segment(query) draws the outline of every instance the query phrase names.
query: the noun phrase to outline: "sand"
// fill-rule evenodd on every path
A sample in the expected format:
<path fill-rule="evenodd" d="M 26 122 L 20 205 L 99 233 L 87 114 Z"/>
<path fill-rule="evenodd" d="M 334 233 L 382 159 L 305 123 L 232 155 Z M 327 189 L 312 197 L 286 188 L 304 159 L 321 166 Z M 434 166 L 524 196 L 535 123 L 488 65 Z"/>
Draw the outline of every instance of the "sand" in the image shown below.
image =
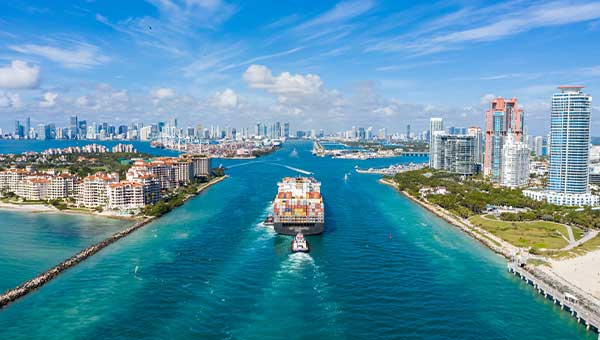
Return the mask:
<path fill-rule="evenodd" d="M 552 270 L 558 276 L 592 295 L 600 300 L 600 250 L 591 252 L 584 255 L 569 259 L 559 260 L 551 260 Z"/>
<path fill-rule="evenodd" d="M 40 204 L 16 204 L 10 203 L 0 202 L 0 209 L 12 210 L 16 211 L 29 212 L 54 212 L 59 210 L 55 208 L 48 205 Z"/>

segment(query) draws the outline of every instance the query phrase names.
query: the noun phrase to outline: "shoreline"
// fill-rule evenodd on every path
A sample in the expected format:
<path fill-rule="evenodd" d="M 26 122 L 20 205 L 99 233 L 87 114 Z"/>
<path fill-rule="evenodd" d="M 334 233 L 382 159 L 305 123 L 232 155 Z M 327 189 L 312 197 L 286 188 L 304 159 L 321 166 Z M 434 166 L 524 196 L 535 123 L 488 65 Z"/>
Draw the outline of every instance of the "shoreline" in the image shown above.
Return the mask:
<path fill-rule="evenodd" d="M 36 290 L 52 280 L 65 271 L 84 261 L 108 246 L 129 235 L 153 221 L 157 220 L 170 212 L 160 216 L 148 216 L 140 217 L 141 220 L 126 228 L 113 234 L 102 240 L 85 248 L 74 255 L 27 281 L 11 289 L 6 290 L 4 293 L 0 294 L 0 309 Z M 229 177 L 226 175 L 214 179 L 202 185 L 195 193 L 184 198 L 184 203 L 196 196 L 211 186 L 220 182 Z"/>
<path fill-rule="evenodd" d="M 415 203 L 457 228 L 481 243 L 497 254 L 505 258 L 509 269 L 512 263 L 516 263 L 515 256 L 520 252 L 520 248 L 516 247 L 488 232 L 471 224 L 471 223 L 456 216 L 450 212 L 440 207 L 420 200 L 403 191 L 399 190 L 395 182 L 381 178 L 377 182 L 393 188 L 414 203 Z M 550 267 L 542 265 L 536 266 L 525 263 L 520 265 L 521 269 L 537 280 L 563 293 L 569 292 L 579 298 L 579 306 L 583 308 L 588 315 L 592 315 L 595 319 L 600 320 L 600 298 L 594 296 L 593 292 L 589 292 L 583 287 L 565 279 L 557 272 Z M 552 260 L 549 265 L 569 260 Z M 556 303 L 558 297 L 549 297 Z M 537 258 L 530 255 L 533 260 Z M 543 297 L 547 297 L 545 293 Z M 592 252 L 585 255 L 592 254 Z"/>

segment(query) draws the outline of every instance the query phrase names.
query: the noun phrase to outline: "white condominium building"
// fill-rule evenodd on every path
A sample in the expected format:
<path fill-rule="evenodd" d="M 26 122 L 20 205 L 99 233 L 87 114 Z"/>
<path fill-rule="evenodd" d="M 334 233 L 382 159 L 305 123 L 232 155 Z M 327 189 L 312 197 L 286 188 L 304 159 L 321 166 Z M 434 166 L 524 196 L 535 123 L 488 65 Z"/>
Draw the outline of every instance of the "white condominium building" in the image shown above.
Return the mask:
<path fill-rule="evenodd" d="M 48 187 L 49 179 L 41 176 L 31 176 L 19 182 L 17 186 L 16 195 L 26 200 L 46 200 L 47 198 Z"/>
<path fill-rule="evenodd" d="M 123 181 L 110 184 L 107 187 L 108 204 L 107 207 L 113 210 L 130 210 L 143 208 L 145 204 L 144 186 L 142 183 L 129 181 Z"/>
<path fill-rule="evenodd" d="M 118 173 L 105 173 L 99 172 L 95 174 L 85 177 L 80 185 L 78 204 L 88 208 L 94 208 L 104 206 L 108 203 L 107 188 L 108 185 L 119 181 Z"/>
<path fill-rule="evenodd" d="M 502 186 L 514 188 L 527 185 L 529 180 L 529 149 L 525 143 L 517 141 L 513 134 L 509 133 L 505 138 L 502 150 L 502 158 L 500 176 L 500 183 Z"/>
<path fill-rule="evenodd" d="M 6 170 L 0 171 L 0 193 L 10 192 L 14 193 L 17 189 L 18 184 L 23 180 L 24 180 L 26 176 L 30 174 L 30 172 L 24 169 L 11 168 Z"/>

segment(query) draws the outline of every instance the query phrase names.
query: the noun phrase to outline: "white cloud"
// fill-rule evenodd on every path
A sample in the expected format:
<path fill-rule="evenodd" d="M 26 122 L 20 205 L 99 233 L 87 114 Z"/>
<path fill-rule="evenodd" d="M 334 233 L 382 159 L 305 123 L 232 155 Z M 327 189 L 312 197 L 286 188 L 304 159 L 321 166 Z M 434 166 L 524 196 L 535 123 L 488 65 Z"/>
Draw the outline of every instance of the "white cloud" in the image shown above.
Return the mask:
<path fill-rule="evenodd" d="M 600 3 L 596 2 L 582 3 L 574 3 L 559 1 L 553 2 L 541 2 L 526 6 L 514 4 L 509 17 L 503 15 L 508 9 L 501 5 L 475 10 L 465 10 L 458 13 L 455 17 L 435 23 L 435 19 L 426 25 L 428 29 L 415 32 L 417 37 L 400 36 L 389 39 L 383 39 L 368 47 L 366 51 L 395 51 L 406 50 L 411 51 L 418 55 L 422 55 L 457 49 L 468 43 L 499 40 L 517 34 L 539 28 L 563 25 L 588 21 L 600 18 Z M 451 30 L 450 25 L 458 25 L 460 29 Z M 487 18 L 495 19 L 490 22 Z"/>
<path fill-rule="evenodd" d="M 222 109 L 229 110 L 237 108 L 239 103 L 239 99 L 236 93 L 232 89 L 228 88 L 222 91 L 217 91 L 213 96 L 210 101 L 212 106 Z"/>
<path fill-rule="evenodd" d="M 75 45 L 69 48 L 61 48 L 53 46 L 32 44 L 16 45 L 9 46 L 9 49 L 23 54 L 39 56 L 60 64 L 67 68 L 88 68 L 101 65 L 107 63 L 111 58 L 101 54 L 98 47 L 94 45 L 85 43 L 76 43 Z"/>
<path fill-rule="evenodd" d="M 34 88 L 38 86 L 39 82 L 40 70 L 39 66 L 33 65 L 29 66 L 27 62 L 17 60 L 13 60 L 10 65 L 4 67 L 0 67 L 0 88 L 11 89 L 19 89 Z"/>
<path fill-rule="evenodd" d="M 45 92 L 42 97 L 42 100 L 39 104 L 40 107 L 47 108 L 54 107 L 56 104 L 56 99 L 58 98 L 58 94 L 54 92 Z"/>
<path fill-rule="evenodd" d="M 271 93 L 289 96 L 297 96 L 316 95 L 322 92 L 323 83 L 318 75 L 309 74 L 305 75 L 295 74 L 294 75 L 288 72 L 284 72 L 277 76 L 273 76 L 271 70 L 265 66 L 253 64 L 243 73 L 243 78 L 251 88 L 263 89 Z"/>
<path fill-rule="evenodd" d="M 1 91 L 0 92 L 0 108 L 20 108 L 22 104 L 21 101 L 19 94 Z"/>
<path fill-rule="evenodd" d="M 171 88 L 160 88 L 153 90 L 151 93 L 152 97 L 158 100 L 166 99 L 171 98 L 175 96 L 175 90 Z"/>
<path fill-rule="evenodd" d="M 352 19 L 365 13 L 375 6 L 375 2 L 371 0 L 355 0 L 353 1 L 344 1 L 339 3 L 333 8 L 317 17 L 298 26 L 297 29 L 301 30 L 318 26 L 341 22 Z"/>
<path fill-rule="evenodd" d="M 496 95 L 492 94 L 484 94 L 480 99 L 480 105 L 482 105 L 489 106 L 492 100 L 496 98 Z"/>

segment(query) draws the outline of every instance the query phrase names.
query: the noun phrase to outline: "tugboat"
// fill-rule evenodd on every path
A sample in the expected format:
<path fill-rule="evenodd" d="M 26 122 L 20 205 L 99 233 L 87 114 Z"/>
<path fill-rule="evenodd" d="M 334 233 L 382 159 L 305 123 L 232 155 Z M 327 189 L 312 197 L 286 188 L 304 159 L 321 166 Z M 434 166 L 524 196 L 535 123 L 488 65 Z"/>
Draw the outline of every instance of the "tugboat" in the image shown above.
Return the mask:
<path fill-rule="evenodd" d="M 292 252 L 296 253 L 297 252 L 301 252 L 308 253 L 309 251 L 309 245 L 302 233 L 297 233 L 292 242 L 291 247 Z"/>
<path fill-rule="evenodd" d="M 274 224 L 274 217 L 271 215 L 270 215 L 264 220 L 263 224 L 267 226 L 273 226 Z"/>

